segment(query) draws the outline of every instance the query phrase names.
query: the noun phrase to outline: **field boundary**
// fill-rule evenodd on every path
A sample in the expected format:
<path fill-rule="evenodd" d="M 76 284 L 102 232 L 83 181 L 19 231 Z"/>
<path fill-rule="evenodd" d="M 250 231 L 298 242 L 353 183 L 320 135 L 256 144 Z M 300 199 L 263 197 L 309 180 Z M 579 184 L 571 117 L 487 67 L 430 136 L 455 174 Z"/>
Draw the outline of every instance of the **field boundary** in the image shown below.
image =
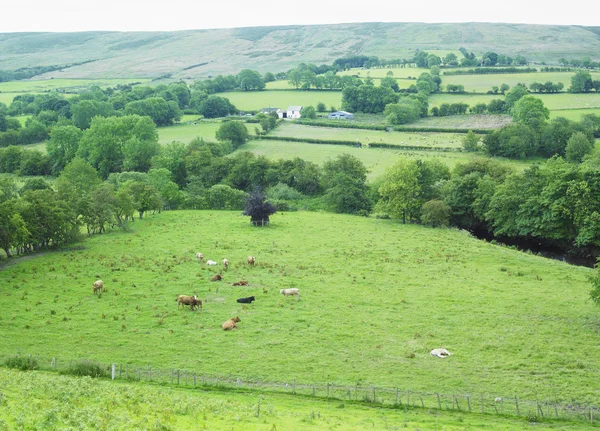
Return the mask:
<path fill-rule="evenodd" d="M 494 129 L 461 128 L 426 127 L 412 126 L 397 126 L 373 125 L 349 123 L 348 120 L 336 120 L 339 121 L 344 121 L 343 123 L 339 122 L 307 120 L 293 120 L 292 122 L 296 124 L 309 126 L 335 128 L 348 129 L 359 129 L 370 130 L 385 131 L 418 132 L 447 133 L 465 134 L 471 131 L 480 134 L 488 134 L 494 131 Z"/>
<path fill-rule="evenodd" d="M 7 356 L 0 356 L 4 367 L 8 359 L 20 358 L 35 362 L 35 370 L 56 372 L 69 375 L 87 375 L 72 372 L 75 366 L 84 364 L 84 368 L 99 370 L 103 375 L 97 376 L 114 380 L 146 382 L 175 385 L 193 388 L 212 388 L 236 390 L 248 390 L 297 395 L 325 399 L 374 404 L 386 407 L 415 407 L 444 411 L 467 412 L 514 417 L 524 417 L 533 422 L 544 420 L 564 420 L 597 423 L 600 416 L 600 406 L 575 403 L 561 403 L 548 400 L 526 400 L 515 395 L 509 396 L 501 396 L 486 394 L 451 394 L 436 392 L 422 392 L 399 387 L 384 387 L 362 384 L 342 385 L 329 382 L 308 384 L 297 382 L 295 378 L 287 382 L 266 382 L 255 380 L 247 380 L 231 375 L 227 376 L 211 375 L 175 368 L 162 369 L 149 366 L 138 366 L 130 364 L 114 363 L 107 364 L 92 360 L 68 360 L 27 355 Z"/>

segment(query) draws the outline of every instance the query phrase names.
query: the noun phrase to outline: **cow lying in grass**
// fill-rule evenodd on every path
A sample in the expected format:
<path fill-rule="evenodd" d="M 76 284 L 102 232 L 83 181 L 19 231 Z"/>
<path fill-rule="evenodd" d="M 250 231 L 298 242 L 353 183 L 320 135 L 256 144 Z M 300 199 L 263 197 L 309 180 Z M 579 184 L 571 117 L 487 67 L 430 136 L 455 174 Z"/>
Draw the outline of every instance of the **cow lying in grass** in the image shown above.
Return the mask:
<path fill-rule="evenodd" d="M 286 297 L 289 296 L 296 296 L 299 301 L 299 289 L 297 288 L 289 288 L 287 289 L 281 289 L 280 292 L 282 294 Z"/>
<path fill-rule="evenodd" d="M 241 321 L 239 317 L 236 316 L 236 317 L 230 319 L 223 323 L 222 328 L 224 330 L 232 330 L 237 327 L 236 324 L 236 323 Z"/>
<path fill-rule="evenodd" d="M 217 274 L 212 277 L 211 276 L 211 281 L 220 281 L 222 280 L 222 276 L 221 274 Z"/>
<path fill-rule="evenodd" d="M 177 299 L 178 305 L 178 310 L 180 305 L 184 306 L 189 305 L 191 310 L 193 310 L 197 307 L 199 307 L 201 311 L 202 309 L 202 301 L 196 296 L 179 295 Z"/>
<path fill-rule="evenodd" d="M 232 286 L 248 286 L 248 281 L 244 280 L 240 280 L 240 281 L 233 283 Z"/>
<path fill-rule="evenodd" d="M 441 358 L 445 358 L 450 356 L 451 355 L 449 351 L 445 349 L 441 348 L 437 348 L 439 349 L 433 349 L 430 353 L 431 356 L 433 356 Z"/>
<path fill-rule="evenodd" d="M 237 299 L 237 302 L 240 303 L 252 303 L 255 299 L 255 297 L 253 296 L 250 297 L 242 298 Z"/>

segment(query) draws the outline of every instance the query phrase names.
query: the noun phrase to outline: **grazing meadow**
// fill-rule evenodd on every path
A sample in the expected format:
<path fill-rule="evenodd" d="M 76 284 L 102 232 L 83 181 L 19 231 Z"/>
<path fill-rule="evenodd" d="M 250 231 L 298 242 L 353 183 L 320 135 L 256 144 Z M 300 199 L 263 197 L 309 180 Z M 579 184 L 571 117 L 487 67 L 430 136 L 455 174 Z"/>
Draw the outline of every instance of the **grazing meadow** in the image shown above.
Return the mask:
<path fill-rule="evenodd" d="M 33 354 L 63 360 L 89 358 L 104 362 L 189 370 L 212 375 L 264 381 L 400 387 L 414 391 L 469 394 L 594 404 L 599 396 L 600 357 L 588 354 L 600 331 L 599 311 L 588 298 L 590 270 L 477 240 L 464 231 L 401 224 L 395 221 L 325 213 L 295 212 L 277 213 L 268 228 L 256 228 L 237 212 L 211 211 L 175 211 L 152 215 L 128 224 L 127 229 L 91 237 L 64 250 L 19 258 L 0 270 L 0 331 L 3 335 L 0 355 Z M 176 297 L 181 294 L 197 295 L 205 302 L 201 312 L 177 308 Z M 220 325 L 234 315 L 241 318 L 237 331 L 223 331 Z M 453 355 L 443 360 L 429 356 L 431 348 L 446 347 Z M 279 295 L 280 288 L 299 287 L 301 299 Z M 108 290 L 97 297 L 92 292 L 92 283 L 100 277 Z M 220 263 L 213 268 L 196 261 L 196 252 Z M 236 298 L 256 296 L 253 304 L 236 304 Z M 208 281 L 217 272 L 225 276 L 222 282 Z M 232 287 L 237 280 L 249 280 L 250 286 Z M 256 266 L 246 264 L 247 255 L 256 256 Z M 226 272 L 220 262 L 226 257 L 232 263 Z"/>
<path fill-rule="evenodd" d="M 213 141 L 215 140 L 215 134 L 222 123 L 215 121 L 201 121 L 195 122 L 191 122 L 183 123 L 165 127 L 160 127 L 157 129 L 159 137 L 159 143 L 164 145 L 175 141 L 182 142 L 186 144 L 196 138 L 202 138 L 206 140 Z"/>
<path fill-rule="evenodd" d="M 243 391 L 227 391 L 198 389 L 192 390 L 152 384 L 117 383 L 85 377 L 78 378 L 41 372 L 22 372 L 0 368 L 0 386 L 2 390 L 0 401 L 0 428 L 5 429 L 98 429 L 107 430 L 138 429 L 187 430 L 208 429 L 217 431 L 278 430 L 317 430 L 330 429 L 360 431 L 372 430 L 409 429 L 431 430 L 443 428 L 448 431 L 483 429 L 494 431 L 521 429 L 533 424 L 525 418 L 517 419 L 414 408 L 377 408 L 359 403 L 332 401 L 289 395 Z M 535 429 L 540 431 L 581 429 L 581 423 L 559 422 L 549 421 L 535 424 Z"/>
<path fill-rule="evenodd" d="M 371 181 L 384 174 L 386 169 L 392 166 L 402 157 L 425 160 L 438 160 L 446 164 L 449 168 L 453 168 L 456 164 L 466 162 L 476 156 L 462 152 L 442 152 L 426 150 L 421 151 L 372 148 L 357 148 L 348 146 L 272 140 L 252 140 L 241 146 L 237 151 L 249 151 L 257 155 L 263 155 L 273 160 L 282 159 L 291 159 L 298 157 L 321 165 L 328 160 L 332 160 L 342 154 L 350 154 L 362 161 L 368 170 L 367 179 Z M 516 170 L 522 170 L 540 161 L 537 159 L 517 160 L 494 158 L 502 163 L 512 167 Z M 421 134 L 411 134 L 414 141 Z"/>
<path fill-rule="evenodd" d="M 290 106 L 306 106 L 310 105 L 315 106 L 320 102 L 324 103 L 328 109 L 332 106 L 339 110 L 341 103 L 342 95 L 341 91 L 318 91 L 312 90 L 308 91 L 294 90 L 285 90 L 281 91 L 241 91 L 220 93 L 219 96 L 228 98 L 237 109 L 244 111 L 257 111 L 263 108 L 270 107 L 277 107 L 285 111 Z"/>
<path fill-rule="evenodd" d="M 108 78 L 106 79 L 58 79 L 32 79 L 4 82 L 0 82 L 0 93 L 41 93 L 56 90 L 71 92 L 78 92 L 93 86 L 98 86 L 102 88 L 109 87 L 113 87 L 120 84 L 124 85 L 132 83 L 145 83 L 150 81 L 149 79 L 139 78 L 117 79 Z"/>

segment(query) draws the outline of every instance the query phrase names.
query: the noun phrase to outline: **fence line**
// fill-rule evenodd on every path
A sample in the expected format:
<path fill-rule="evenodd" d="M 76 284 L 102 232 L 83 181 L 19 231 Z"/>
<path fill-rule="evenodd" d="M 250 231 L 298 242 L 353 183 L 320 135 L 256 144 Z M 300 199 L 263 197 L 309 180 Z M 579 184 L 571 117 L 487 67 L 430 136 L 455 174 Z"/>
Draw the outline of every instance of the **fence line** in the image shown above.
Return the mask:
<path fill-rule="evenodd" d="M 600 407 L 575 403 L 559 403 L 548 400 L 527 400 L 516 396 L 502 397 L 479 394 L 465 394 L 413 391 L 407 388 L 393 387 L 382 387 L 371 385 L 343 385 L 331 383 L 311 384 L 298 383 L 295 378 L 290 382 L 267 382 L 247 380 L 232 376 L 218 376 L 205 374 L 174 368 L 166 369 L 118 363 L 104 364 L 98 361 L 84 360 L 64 360 L 28 355 L 20 355 L 37 361 L 37 369 L 60 372 L 70 374 L 74 364 L 85 363 L 98 366 L 104 376 L 116 380 L 141 381 L 176 385 L 189 387 L 256 390 L 347 401 L 374 403 L 384 406 L 399 407 L 415 407 L 449 411 L 474 412 L 486 414 L 525 417 L 532 422 L 544 419 L 565 419 L 597 423 L 596 417 L 600 416 Z M 10 357 L 2 357 L 2 365 Z"/>

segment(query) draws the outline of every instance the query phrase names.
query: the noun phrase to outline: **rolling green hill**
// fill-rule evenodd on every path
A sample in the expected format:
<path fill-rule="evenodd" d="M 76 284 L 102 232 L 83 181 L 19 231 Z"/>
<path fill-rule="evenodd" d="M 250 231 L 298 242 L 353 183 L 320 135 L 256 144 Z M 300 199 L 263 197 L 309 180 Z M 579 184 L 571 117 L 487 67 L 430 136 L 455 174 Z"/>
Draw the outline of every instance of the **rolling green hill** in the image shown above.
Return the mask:
<path fill-rule="evenodd" d="M 175 78 L 199 78 L 225 73 L 235 73 L 244 68 L 256 69 L 262 72 L 286 70 L 302 62 L 329 63 L 336 58 L 351 55 L 376 55 L 383 58 L 412 58 L 415 49 L 440 51 L 456 50 L 461 46 L 478 54 L 489 50 L 513 56 L 520 54 L 534 61 L 556 62 L 560 57 L 571 58 L 591 57 L 597 61 L 600 50 L 600 32 L 597 27 L 475 23 L 428 24 L 424 23 L 358 23 L 349 24 L 306 26 L 264 27 L 166 32 L 87 32 L 65 33 L 0 33 L 0 70 L 10 70 L 38 65 L 63 65 L 93 60 L 89 63 L 49 73 L 45 77 L 79 78 L 132 77 L 158 77 L 169 73 Z"/>

